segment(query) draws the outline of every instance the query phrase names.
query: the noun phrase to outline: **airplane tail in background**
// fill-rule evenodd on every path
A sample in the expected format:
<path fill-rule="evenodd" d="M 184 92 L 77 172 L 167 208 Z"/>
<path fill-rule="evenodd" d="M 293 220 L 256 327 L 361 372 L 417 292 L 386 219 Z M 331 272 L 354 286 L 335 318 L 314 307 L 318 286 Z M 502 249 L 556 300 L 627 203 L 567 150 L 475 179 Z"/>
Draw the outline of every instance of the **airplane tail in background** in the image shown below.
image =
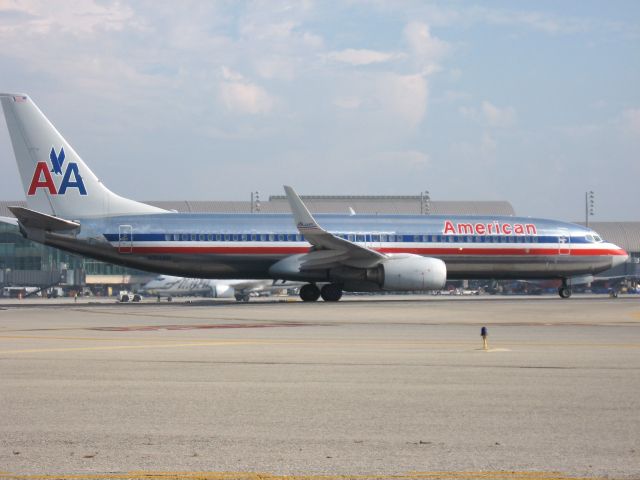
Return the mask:
<path fill-rule="evenodd" d="M 0 98 L 29 208 L 42 213 L 70 219 L 87 217 L 150 213 L 165 213 L 165 210 L 121 197 L 107 189 L 29 97 L 23 94 L 0 94 Z"/>

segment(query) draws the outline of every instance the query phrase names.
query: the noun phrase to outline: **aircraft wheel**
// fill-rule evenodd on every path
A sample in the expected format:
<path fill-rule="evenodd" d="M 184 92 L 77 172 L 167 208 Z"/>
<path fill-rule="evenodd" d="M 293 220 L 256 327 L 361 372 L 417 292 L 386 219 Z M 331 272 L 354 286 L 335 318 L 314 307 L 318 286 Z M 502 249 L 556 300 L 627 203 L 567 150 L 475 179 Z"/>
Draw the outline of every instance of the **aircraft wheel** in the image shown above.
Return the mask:
<path fill-rule="evenodd" d="M 564 299 L 570 298 L 572 293 L 571 288 L 562 286 L 558 290 L 559 296 Z"/>
<path fill-rule="evenodd" d="M 340 300 L 342 296 L 343 292 L 339 286 L 335 284 L 327 284 L 322 287 L 320 293 L 323 300 L 327 302 L 335 302 Z"/>
<path fill-rule="evenodd" d="M 312 302 L 317 301 L 320 296 L 320 291 L 315 284 L 306 284 L 300 288 L 300 292 L 299 294 L 301 299 L 306 302 Z"/>

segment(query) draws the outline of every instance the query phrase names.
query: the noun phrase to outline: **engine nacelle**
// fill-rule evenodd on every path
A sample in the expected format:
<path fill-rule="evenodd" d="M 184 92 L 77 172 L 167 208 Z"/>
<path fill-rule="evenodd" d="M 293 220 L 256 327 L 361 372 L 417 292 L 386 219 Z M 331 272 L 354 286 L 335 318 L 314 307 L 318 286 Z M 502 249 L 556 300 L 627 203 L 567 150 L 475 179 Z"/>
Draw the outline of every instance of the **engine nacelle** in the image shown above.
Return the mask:
<path fill-rule="evenodd" d="M 446 282 L 447 272 L 445 263 L 439 259 L 411 254 L 401 254 L 392 256 L 381 265 L 379 267 L 381 275 L 379 276 L 378 283 L 383 290 L 396 291 L 404 291 L 437 290 L 443 288 Z"/>
<path fill-rule="evenodd" d="M 228 285 L 222 284 L 217 284 L 212 287 L 213 293 L 213 298 L 234 298 L 234 292 L 235 294 L 234 288 Z"/>

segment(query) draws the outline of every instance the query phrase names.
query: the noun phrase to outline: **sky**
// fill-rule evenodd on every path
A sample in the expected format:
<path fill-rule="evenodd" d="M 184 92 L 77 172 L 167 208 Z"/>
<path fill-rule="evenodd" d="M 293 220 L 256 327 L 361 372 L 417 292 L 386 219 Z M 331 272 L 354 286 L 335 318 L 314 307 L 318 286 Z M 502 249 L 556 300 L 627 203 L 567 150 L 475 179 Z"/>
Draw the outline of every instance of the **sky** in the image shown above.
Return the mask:
<path fill-rule="evenodd" d="M 160 2 L 0 0 L 0 91 L 27 93 L 107 186 L 120 195 L 142 200 L 248 200 L 251 191 L 259 191 L 262 198 L 283 193 L 282 184 L 291 184 L 302 195 L 417 195 L 426 189 L 433 200 L 508 200 L 519 215 L 584 221 L 585 191 L 595 191 L 595 220 L 640 220 L 638 187 L 640 176 L 640 1 L 527 1 L 437 2 L 401 0 L 355 1 L 245 1 Z M 0 120 L 0 200 L 24 199 L 3 116 Z"/>

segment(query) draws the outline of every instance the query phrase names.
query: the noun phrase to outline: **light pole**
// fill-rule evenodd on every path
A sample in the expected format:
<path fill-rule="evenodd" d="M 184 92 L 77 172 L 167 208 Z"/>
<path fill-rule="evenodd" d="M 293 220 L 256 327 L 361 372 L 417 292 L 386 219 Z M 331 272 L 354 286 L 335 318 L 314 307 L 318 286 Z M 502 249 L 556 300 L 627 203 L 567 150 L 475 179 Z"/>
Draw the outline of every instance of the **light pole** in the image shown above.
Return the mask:
<path fill-rule="evenodd" d="M 585 192 L 585 224 L 587 228 L 589 225 L 589 217 L 594 215 L 595 201 L 595 195 L 593 191 Z"/>
<path fill-rule="evenodd" d="M 428 190 L 427 190 L 420 192 L 420 211 L 421 215 L 429 215 L 430 213 L 430 195 Z"/>
<path fill-rule="evenodd" d="M 251 199 L 250 212 L 253 213 L 255 212 L 258 213 L 260 212 L 260 203 L 259 192 L 257 191 L 253 192 L 252 190 L 251 195 Z"/>

